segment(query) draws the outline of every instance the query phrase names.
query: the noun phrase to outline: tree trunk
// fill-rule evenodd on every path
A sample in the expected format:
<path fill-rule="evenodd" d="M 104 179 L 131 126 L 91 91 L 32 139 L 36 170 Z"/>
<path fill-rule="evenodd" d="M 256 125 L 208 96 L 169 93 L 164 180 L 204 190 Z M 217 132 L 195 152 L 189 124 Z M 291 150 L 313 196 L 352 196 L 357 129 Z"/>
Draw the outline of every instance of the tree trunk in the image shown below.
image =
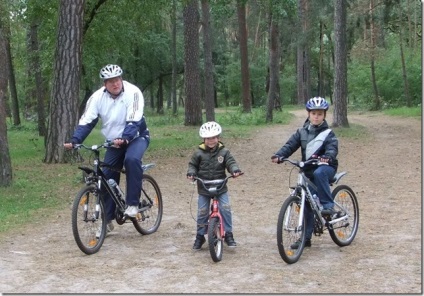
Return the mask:
<path fill-rule="evenodd" d="M 237 9 L 239 29 L 240 51 L 241 65 L 242 89 L 242 93 L 243 113 L 250 113 L 251 109 L 250 84 L 249 64 L 248 59 L 247 34 L 245 4 L 243 0 L 237 0 Z"/>
<path fill-rule="evenodd" d="M 278 23 L 278 19 L 272 14 L 273 8 L 271 5 L 270 9 L 269 34 L 270 35 L 269 40 L 269 86 L 267 108 L 266 118 L 266 122 L 273 122 L 273 108 L 281 109 L 280 101 L 279 86 L 279 71 L 280 49 L 279 30 Z"/>
<path fill-rule="evenodd" d="M 0 187 L 10 186 L 12 182 L 12 168 L 8 144 L 7 131 L 6 116 L 7 118 L 6 109 L 6 98 L 8 79 L 8 71 L 7 67 L 2 66 L 0 69 Z M 6 38 L 3 30 L 4 30 L 3 24 L 1 21 L 1 15 L 0 18 L 0 65 L 7 65 L 6 42 Z"/>
<path fill-rule="evenodd" d="M 375 69 L 375 63 L 376 41 L 376 31 L 374 25 L 374 12 L 373 8 L 374 8 L 373 0 L 370 0 L 369 5 L 369 10 L 370 18 L 369 16 L 370 32 L 370 47 L 371 55 L 370 53 L 371 65 L 370 67 L 371 71 L 371 80 L 373 88 L 374 96 L 374 103 L 372 109 L 373 110 L 379 110 L 381 107 L 380 98 L 377 83 Z"/>
<path fill-rule="evenodd" d="M 172 77 L 171 86 L 172 106 L 173 106 L 172 111 L 173 115 L 177 115 L 178 111 L 177 94 L 177 61 L 176 32 L 176 0 L 172 0 L 172 14 L 171 18 L 172 22 L 172 42 L 171 46 L 172 64 Z"/>
<path fill-rule="evenodd" d="M 38 33 L 38 26 L 34 19 L 30 25 L 29 32 L 29 43 L 30 63 L 30 67 L 29 74 L 34 76 L 34 83 L 32 87 L 33 88 L 37 103 L 38 127 L 38 131 L 39 135 L 44 137 L 47 134 L 46 125 L 45 98 L 46 92 L 45 84 L 42 78 L 41 69 L 39 50 Z"/>
<path fill-rule="evenodd" d="M 12 54 L 11 51 L 10 40 L 11 36 L 10 25 L 9 21 L 5 21 L 4 24 L 5 40 L 6 52 L 7 62 L 9 77 L 9 85 L 11 104 L 13 123 L 15 126 L 19 126 L 21 124 L 20 117 L 19 103 L 17 95 L 16 82 L 14 71 Z"/>
<path fill-rule="evenodd" d="M 408 79 L 407 74 L 405 60 L 403 46 L 403 36 L 402 32 L 403 30 L 401 26 L 399 29 L 399 42 L 401 59 L 402 69 L 402 76 L 404 84 L 404 93 L 407 107 L 411 107 L 412 105 L 409 89 Z"/>
<path fill-rule="evenodd" d="M 298 44 L 297 49 L 297 101 L 299 105 L 304 105 L 311 95 L 310 86 L 310 72 L 308 35 L 309 25 L 309 9 L 307 0 L 298 0 L 298 5 L 299 21 L 301 32 L 299 35 L 301 39 Z"/>
<path fill-rule="evenodd" d="M 198 30 L 199 20 L 198 4 L 197 0 L 190 0 L 184 8 L 183 12 L 184 24 L 184 59 L 185 77 L 184 81 L 185 85 L 186 100 L 185 109 L 185 125 L 189 125 L 200 126 L 202 122 L 201 97 L 200 86 L 199 54 L 199 34 Z"/>
<path fill-rule="evenodd" d="M 214 104 L 214 78 L 213 76 L 214 72 L 212 58 L 211 30 L 209 18 L 210 18 L 209 7 L 209 0 L 202 0 L 201 2 L 202 4 L 203 28 L 204 68 L 205 105 L 206 117 L 206 121 L 215 121 Z"/>
<path fill-rule="evenodd" d="M 164 110 L 163 105 L 164 101 L 163 88 L 163 76 L 161 73 L 159 76 L 158 83 L 157 100 L 157 114 L 164 114 Z"/>
<path fill-rule="evenodd" d="M 347 60 L 346 37 L 346 12 L 347 0 L 334 0 L 334 28 L 335 56 L 334 71 L 335 69 L 334 84 L 334 98 L 333 121 L 333 126 L 338 127 L 338 126 L 349 127 L 347 116 Z"/>
<path fill-rule="evenodd" d="M 324 69 L 324 65 L 323 61 L 324 57 L 324 39 L 323 41 L 324 34 L 323 29 L 324 31 L 324 25 L 322 21 L 320 21 L 320 43 L 319 60 L 318 79 L 318 95 L 321 97 L 325 97 L 325 84 Z"/>
<path fill-rule="evenodd" d="M 81 64 L 81 56 L 83 24 L 84 8 L 84 0 L 60 0 L 57 40 L 55 56 L 54 76 L 51 94 L 50 109 L 50 115 L 46 140 L 46 149 L 44 162 L 49 163 L 66 162 L 63 143 L 70 140 L 78 120 L 78 110 Z"/>

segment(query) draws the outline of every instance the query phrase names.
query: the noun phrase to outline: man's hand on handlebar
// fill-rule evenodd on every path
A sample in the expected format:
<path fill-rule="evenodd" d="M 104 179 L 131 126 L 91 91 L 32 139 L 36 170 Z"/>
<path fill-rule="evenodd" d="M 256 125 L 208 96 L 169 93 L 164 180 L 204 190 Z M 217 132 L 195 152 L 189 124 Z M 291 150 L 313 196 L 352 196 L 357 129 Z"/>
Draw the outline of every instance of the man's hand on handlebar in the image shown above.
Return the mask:
<path fill-rule="evenodd" d="M 121 148 L 127 146 L 128 144 L 128 140 L 121 138 L 117 138 L 113 140 L 113 146 L 118 147 L 116 148 Z"/>
<path fill-rule="evenodd" d="M 64 143 L 64 147 L 66 150 L 70 150 L 73 149 L 73 143 Z"/>

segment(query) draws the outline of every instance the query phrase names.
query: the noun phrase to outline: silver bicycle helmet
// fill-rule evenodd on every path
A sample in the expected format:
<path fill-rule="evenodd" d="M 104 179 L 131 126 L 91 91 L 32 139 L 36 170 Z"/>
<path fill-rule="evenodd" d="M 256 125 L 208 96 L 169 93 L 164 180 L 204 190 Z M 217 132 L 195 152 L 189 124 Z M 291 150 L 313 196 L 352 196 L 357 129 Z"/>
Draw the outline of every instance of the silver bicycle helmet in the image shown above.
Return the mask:
<path fill-rule="evenodd" d="M 100 70 L 100 75 L 99 75 L 102 80 L 106 80 L 112 78 L 121 76 L 123 73 L 123 71 L 118 65 L 108 64 Z"/>
<path fill-rule="evenodd" d="M 329 104 L 324 98 L 318 97 L 312 97 L 306 104 L 306 109 L 307 111 L 316 110 L 323 110 L 327 111 L 329 108 Z"/>
<path fill-rule="evenodd" d="M 222 130 L 221 126 L 217 123 L 213 121 L 211 121 L 203 124 L 200 128 L 199 133 L 200 137 L 205 138 L 209 138 L 217 136 L 221 134 Z"/>

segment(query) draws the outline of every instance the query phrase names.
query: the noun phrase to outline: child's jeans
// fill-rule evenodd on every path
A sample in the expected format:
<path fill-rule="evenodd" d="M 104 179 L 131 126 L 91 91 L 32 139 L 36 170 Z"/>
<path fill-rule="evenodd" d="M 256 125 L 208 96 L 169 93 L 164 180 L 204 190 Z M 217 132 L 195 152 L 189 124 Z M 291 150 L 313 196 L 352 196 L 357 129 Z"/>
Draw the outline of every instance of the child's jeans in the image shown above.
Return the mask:
<path fill-rule="evenodd" d="M 200 195 L 198 197 L 198 202 L 197 225 L 197 234 L 202 235 L 206 235 L 206 225 L 207 227 L 212 198 Z M 219 202 L 219 209 L 221 214 L 224 221 L 224 228 L 225 232 L 232 232 L 232 219 L 231 208 L 229 199 L 228 192 L 220 194 L 218 198 Z"/>
<path fill-rule="evenodd" d="M 329 184 L 330 180 L 334 178 L 336 172 L 334 168 L 330 166 L 326 165 L 321 165 L 314 171 L 313 176 L 311 180 L 317 188 L 316 192 L 313 188 L 309 187 L 311 193 L 317 195 L 324 209 L 328 209 L 333 207 L 334 203 L 331 192 L 331 189 Z M 306 240 L 311 239 L 314 227 L 314 215 L 308 204 L 305 208 L 306 228 L 305 230 L 306 234 Z"/>

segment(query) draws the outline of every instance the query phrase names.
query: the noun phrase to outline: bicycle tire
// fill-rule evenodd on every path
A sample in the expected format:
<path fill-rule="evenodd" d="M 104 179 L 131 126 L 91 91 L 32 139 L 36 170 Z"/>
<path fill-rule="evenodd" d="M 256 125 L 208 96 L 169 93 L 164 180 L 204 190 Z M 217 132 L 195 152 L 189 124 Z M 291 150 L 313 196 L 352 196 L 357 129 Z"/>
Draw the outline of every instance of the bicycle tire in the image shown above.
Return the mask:
<path fill-rule="evenodd" d="M 84 187 L 78 192 L 74 200 L 72 210 L 72 229 L 74 238 L 80 250 L 86 254 L 89 255 L 93 254 L 99 251 L 105 239 L 106 233 L 106 218 L 104 212 L 104 204 L 103 199 L 98 196 L 97 186 L 95 184 L 91 184 Z M 98 200 L 100 207 L 99 217 L 96 219 L 96 206 Z M 100 229 L 100 234 L 97 238 L 98 232 Z"/>
<path fill-rule="evenodd" d="M 209 249 L 211 257 L 214 262 L 218 262 L 222 260 L 223 250 L 223 238 L 221 237 L 220 224 L 219 218 L 215 217 L 215 218 L 210 219 L 208 227 L 208 241 Z"/>
<path fill-rule="evenodd" d="M 142 191 L 140 197 L 140 208 L 150 204 L 150 209 L 140 212 L 136 217 L 131 219 L 136 230 L 143 235 L 147 235 L 156 232 L 160 225 L 162 219 L 163 211 L 163 204 L 162 195 L 159 187 L 157 183 L 153 177 L 144 173 L 142 184 Z M 146 197 L 149 196 L 152 202 Z"/>
<path fill-rule="evenodd" d="M 355 194 L 349 186 L 345 185 L 339 185 L 334 189 L 332 193 L 333 199 L 347 210 L 349 215 L 347 219 L 336 223 L 329 227 L 329 233 L 333 241 L 339 246 L 343 247 L 351 244 L 355 237 L 358 230 L 359 222 L 359 207 L 357 199 Z M 335 206 L 336 211 L 338 206 Z"/>
<path fill-rule="evenodd" d="M 299 229 L 298 224 L 300 212 L 300 199 L 298 196 L 290 195 L 282 204 L 277 223 L 277 243 L 280 256 L 286 263 L 291 264 L 296 263 L 299 259 L 305 247 L 305 216 L 303 219 L 303 228 Z M 299 239 L 301 242 L 297 249 L 290 247 Z"/>

